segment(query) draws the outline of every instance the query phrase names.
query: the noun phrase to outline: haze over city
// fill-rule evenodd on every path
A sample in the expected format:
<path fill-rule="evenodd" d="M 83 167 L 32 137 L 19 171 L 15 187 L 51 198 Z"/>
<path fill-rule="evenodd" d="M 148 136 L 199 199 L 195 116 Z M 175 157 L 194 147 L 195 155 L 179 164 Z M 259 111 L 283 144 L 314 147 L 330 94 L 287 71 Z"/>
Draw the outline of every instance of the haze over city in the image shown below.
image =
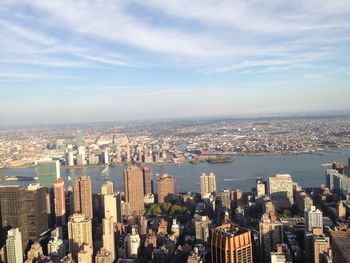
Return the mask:
<path fill-rule="evenodd" d="M 141 119 L 255 115 L 337 111 L 349 112 L 350 49 L 350 5 L 349 1 L 199 1 L 158 1 L 5 1 L 0 2 L 0 123 L 8 125 L 108 121 Z"/>

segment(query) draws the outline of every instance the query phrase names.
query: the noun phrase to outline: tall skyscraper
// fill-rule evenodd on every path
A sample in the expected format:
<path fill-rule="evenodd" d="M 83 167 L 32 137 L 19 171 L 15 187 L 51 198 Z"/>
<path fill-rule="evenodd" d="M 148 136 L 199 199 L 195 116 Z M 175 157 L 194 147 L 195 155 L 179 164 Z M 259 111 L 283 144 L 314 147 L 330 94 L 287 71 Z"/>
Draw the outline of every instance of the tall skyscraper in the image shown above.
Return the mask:
<path fill-rule="evenodd" d="M 46 187 L 44 187 L 39 184 L 30 184 L 27 189 L 25 194 L 26 198 L 27 215 L 27 219 L 28 235 L 30 240 L 35 241 L 39 240 L 42 234 L 48 230 L 48 221 L 46 197 Z"/>
<path fill-rule="evenodd" d="M 224 263 L 228 262 L 233 263 L 253 263 L 252 242 L 252 238 L 251 233 L 249 230 L 241 228 L 239 225 L 233 224 L 224 224 L 212 230 L 211 246 L 212 256 L 212 263 Z"/>
<path fill-rule="evenodd" d="M 75 260 L 78 258 L 78 254 L 84 244 L 90 246 L 91 248 L 93 247 L 92 230 L 92 222 L 91 218 L 87 218 L 84 214 L 80 214 L 76 213 L 71 216 L 68 223 L 68 232 L 69 250 Z M 92 254 L 92 248 L 91 250 L 91 256 Z"/>
<path fill-rule="evenodd" d="M 312 232 L 313 228 L 318 227 L 320 227 L 322 231 L 323 227 L 323 218 L 322 211 L 321 211 L 314 206 L 310 206 L 312 207 L 309 209 L 305 209 L 304 213 L 305 227 L 305 232 Z"/>
<path fill-rule="evenodd" d="M 166 173 L 157 178 L 157 183 L 158 199 L 158 203 L 160 203 L 171 200 L 173 198 L 174 194 L 174 181 L 175 183 L 174 177 L 169 175 Z"/>
<path fill-rule="evenodd" d="M 37 161 L 37 173 L 38 179 L 40 184 L 47 187 L 48 188 L 52 188 L 55 181 L 59 178 L 60 178 L 60 164 L 58 160 L 45 160 L 41 161 Z"/>
<path fill-rule="evenodd" d="M 56 225 L 59 226 L 64 226 L 66 223 L 66 208 L 65 195 L 65 191 L 64 180 L 60 177 L 54 184 L 54 197 L 55 209 Z"/>
<path fill-rule="evenodd" d="M 112 217 L 112 219 L 113 223 L 117 223 L 117 200 L 114 194 L 106 194 L 103 196 L 104 202 L 104 217 L 107 218 Z"/>
<path fill-rule="evenodd" d="M 19 229 L 20 228 L 14 228 L 9 230 L 7 234 L 6 245 L 6 250 L 7 262 L 10 263 L 22 263 L 23 261 L 23 256 L 22 237 L 21 233 Z"/>
<path fill-rule="evenodd" d="M 291 206 L 294 202 L 293 197 L 293 183 L 291 175 L 287 174 L 277 174 L 274 176 L 270 176 L 268 180 L 268 186 L 269 194 L 271 197 L 271 199 L 275 206 L 280 207 L 287 208 Z"/>
<path fill-rule="evenodd" d="M 200 182 L 201 196 L 202 200 L 204 198 L 208 198 L 210 194 L 216 193 L 216 177 L 214 173 L 210 173 L 206 174 L 207 173 L 202 173 L 200 177 Z"/>
<path fill-rule="evenodd" d="M 139 167 L 133 166 L 129 166 L 128 168 L 124 170 L 124 184 L 125 200 L 129 205 L 129 209 L 128 214 L 140 214 L 144 209 L 144 203 L 143 180 L 143 176 L 142 171 Z"/>
<path fill-rule="evenodd" d="M 148 167 L 144 167 L 143 170 L 144 189 L 144 193 L 145 195 L 149 195 L 153 194 L 153 174 L 150 168 Z"/>
<path fill-rule="evenodd" d="M 89 218 L 93 218 L 92 196 L 91 180 L 90 180 L 89 176 L 82 176 L 79 178 L 74 179 L 73 183 L 74 205 L 74 212 L 77 213 L 81 213 L 85 215 Z"/>
<path fill-rule="evenodd" d="M 114 224 L 113 219 L 112 217 L 108 217 L 103 219 L 103 247 L 111 253 L 111 256 L 114 261 L 115 259 L 115 241 Z"/>
<path fill-rule="evenodd" d="M 105 195 L 106 194 L 113 194 L 114 192 L 114 186 L 112 181 L 109 180 L 105 182 L 101 187 L 101 194 Z"/>
<path fill-rule="evenodd" d="M 22 238 L 22 246 L 24 250 L 28 244 L 28 234 L 27 211 L 27 207 L 25 193 L 25 186 L 14 185 L 12 186 L 0 186 L 0 206 L 1 232 L 0 236 L 2 245 L 6 241 L 6 237 L 7 231 L 11 228 L 19 228 Z"/>

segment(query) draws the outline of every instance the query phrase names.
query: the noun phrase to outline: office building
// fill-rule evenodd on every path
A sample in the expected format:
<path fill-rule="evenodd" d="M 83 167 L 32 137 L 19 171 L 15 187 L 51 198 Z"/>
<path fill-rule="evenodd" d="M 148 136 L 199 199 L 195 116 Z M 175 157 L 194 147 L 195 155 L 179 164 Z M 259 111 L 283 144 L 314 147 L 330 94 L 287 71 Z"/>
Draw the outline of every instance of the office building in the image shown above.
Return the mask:
<path fill-rule="evenodd" d="M 85 244 L 84 243 L 81 247 L 80 251 L 78 253 L 78 263 L 92 263 L 93 261 L 93 250 L 92 246 Z"/>
<path fill-rule="evenodd" d="M 140 238 L 135 228 L 132 228 L 132 229 L 131 233 L 127 234 L 125 238 L 125 242 L 124 246 L 125 250 L 124 255 L 128 258 L 137 258 L 140 245 Z"/>
<path fill-rule="evenodd" d="M 4 244 L 6 240 L 7 229 L 12 228 L 19 228 L 21 235 L 23 251 L 27 247 L 29 239 L 28 239 L 27 206 L 25 192 L 26 190 L 24 186 L 14 185 L 12 186 L 0 186 L 0 206 L 1 232 L 0 236 L 1 238 L 1 244 Z"/>
<path fill-rule="evenodd" d="M 109 194 L 113 194 L 114 192 L 114 186 L 112 181 L 109 180 L 105 182 L 101 187 L 101 193 L 102 195 Z"/>
<path fill-rule="evenodd" d="M 46 187 L 44 187 L 39 184 L 31 184 L 27 187 L 27 191 L 25 193 L 26 198 L 27 218 L 28 236 L 30 240 L 35 241 L 39 240 L 42 235 L 48 230 L 48 222 L 47 218 L 48 218 L 46 197 L 47 193 L 46 192 Z"/>
<path fill-rule="evenodd" d="M 52 188 L 57 179 L 60 178 L 60 164 L 58 160 L 45 160 L 41 161 L 37 161 L 37 174 L 39 183 L 44 186 L 48 188 Z"/>
<path fill-rule="evenodd" d="M 103 196 L 104 202 L 104 217 L 107 218 L 112 217 L 113 223 L 116 223 L 117 221 L 117 201 L 115 196 L 113 195 L 115 194 L 106 194 Z"/>
<path fill-rule="evenodd" d="M 212 257 L 211 263 L 224 263 L 228 262 L 233 263 L 253 263 L 253 252 L 252 235 L 250 231 L 246 229 L 242 228 L 238 225 L 234 224 L 225 224 L 212 229 L 211 242 L 211 249 Z"/>
<path fill-rule="evenodd" d="M 84 244 L 91 247 L 93 246 L 92 231 L 92 222 L 91 218 L 86 217 L 84 214 L 80 214 L 76 213 L 71 216 L 68 223 L 68 234 L 69 250 L 75 260 L 78 258 L 78 254 L 81 250 L 81 248 Z M 92 255 L 92 250 L 91 252 L 91 257 Z"/>
<path fill-rule="evenodd" d="M 65 254 L 65 246 L 63 240 L 59 238 L 57 236 L 55 237 L 49 241 L 47 246 L 48 254 L 54 263 L 60 263 L 62 258 L 63 259 L 66 255 Z"/>
<path fill-rule="evenodd" d="M 79 166 L 83 166 L 86 165 L 86 155 L 85 146 L 82 146 L 78 147 L 77 165 Z"/>
<path fill-rule="evenodd" d="M 103 246 L 106 250 L 110 252 L 111 256 L 110 256 L 114 261 L 116 257 L 115 248 L 115 238 L 113 217 L 108 217 L 103 219 L 103 224 L 102 222 L 103 230 Z"/>
<path fill-rule="evenodd" d="M 312 232 L 313 228 L 320 228 L 322 231 L 323 227 L 323 218 L 322 211 L 321 211 L 314 206 L 313 205 L 310 209 L 306 209 L 304 212 L 305 228 L 305 232 Z"/>
<path fill-rule="evenodd" d="M 95 263 L 113 263 L 114 261 L 113 256 L 112 258 L 112 253 L 109 252 L 106 248 L 102 247 L 98 252 L 96 255 L 95 259 Z"/>
<path fill-rule="evenodd" d="M 153 174 L 150 168 L 149 167 L 145 167 L 141 170 L 143 171 L 144 189 L 144 195 L 147 196 L 152 195 L 154 193 L 153 188 Z"/>
<path fill-rule="evenodd" d="M 92 194 L 91 181 L 89 176 L 82 176 L 79 178 L 74 179 L 73 184 L 74 206 L 74 212 L 77 213 L 81 213 L 85 215 L 89 218 L 93 218 L 92 196 Z"/>
<path fill-rule="evenodd" d="M 268 186 L 269 194 L 273 203 L 276 207 L 287 208 L 291 206 L 294 202 L 293 197 L 293 183 L 291 175 L 287 174 L 277 174 L 274 176 L 270 176 L 268 180 Z"/>
<path fill-rule="evenodd" d="M 231 194 L 230 190 L 226 189 L 223 189 L 222 193 L 221 194 L 222 207 L 226 210 L 230 210 L 231 208 Z"/>
<path fill-rule="evenodd" d="M 276 249 L 278 244 L 282 243 L 284 241 L 283 236 L 283 226 L 282 222 L 278 221 L 274 213 L 267 213 L 263 214 L 261 219 L 259 223 L 259 230 L 260 252 L 260 257 L 266 261 L 270 258 L 270 252 L 275 250 Z"/>
<path fill-rule="evenodd" d="M 124 170 L 124 184 L 125 202 L 128 203 L 129 208 L 128 206 L 129 211 L 124 211 L 130 214 L 140 214 L 143 212 L 144 208 L 144 201 L 143 180 L 143 176 L 142 171 L 139 167 L 133 166 L 129 166 L 128 168 Z"/>
<path fill-rule="evenodd" d="M 323 234 L 321 235 L 313 235 L 312 240 L 312 248 L 311 252 L 312 252 L 313 263 L 322 263 L 322 256 L 324 252 L 328 252 L 328 251 L 330 247 L 329 238 L 323 235 Z"/>
<path fill-rule="evenodd" d="M 166 173 L 157 178 L 157 183 L 158 199 L 158 203 L 169 201 L 174 198 L 174 181 L 175 183 L 174 177 L 169 175 Z"/>
<path fill-rule="evenodd" d="M 345 231 L 332 231 L 331 234 L 331 244 L 333 259 L 333 263 L 350 263 L 350 230 L 346 229 Z"/>
<path fill-rule="evenodd" d="M 66 224 L 66 210 L 65 191 L 64 180 L 60 177 L 54 184 L 54 196 L 55 212 L 56 222 L 56 226 L 65 226 Z"/>
<path fill-rule="evenodd" d="M 210 173 L 206 174 L 207 173 L 202 173 L 200 177 L 200 183 L 201 197 L 202 199 L 207 198 L 211 195 L 216 193 L 216 177 L 214 173 Z"/>
<path fill-rule="evenodd" d="M 7 233 L 6 245 L 6 249 L 7 263 L 22 263 L 23 261 L 23 250 L 24 250 L 22 246 L 22 236 L 20 231 L 19 228 L 11 228 Z"/>
<path fill-rule="evenodd" d="M 204 216 L 196 215 L 194 216 L 195 226 L 195 233 L 196 241 L 204 242 L 208 242 L 209 236 L 209 230 L 210 220 L 208 216 Z"/>

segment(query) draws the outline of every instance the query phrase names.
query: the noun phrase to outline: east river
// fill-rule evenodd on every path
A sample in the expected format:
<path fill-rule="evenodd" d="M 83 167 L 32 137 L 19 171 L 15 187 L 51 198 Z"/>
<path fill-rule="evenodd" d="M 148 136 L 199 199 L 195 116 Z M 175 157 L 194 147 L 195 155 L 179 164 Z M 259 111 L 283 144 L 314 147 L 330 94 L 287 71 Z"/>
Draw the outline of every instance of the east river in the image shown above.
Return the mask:
<path fill-rule="evenodd" d="M 325 169 L 330 167 L 321 165 L 337 161 L 342 162 L 347 165 L 350 154 L 350 149 L 343 149 L 334 151 L 315 154 L 308 154 L 281 156 L 237 156 L 233 162 L 213 164 L 207 163 L 194 164 L 186 163 L 173 165 L 169 164 L 165 165 L 152 165 L 151 167 L 154 174 L 167 172 L 175 177 L 175 187 L 177 192 L 186 192 L 195 191 L 199 192 L 199 177 L 202 172 L 212 172 L 216 174 L 216 178 L 218 191 L 224 188 L 233 189 L 239 188 L 243 191 L 250 191 L 255 184 L 255 180 L 258 176 L 264 179 L 277 173 L 287 173 L 291 174 L 294 180 L 304 187 L 316 187 L 325 182 L 324 177 Z M 93 192 L 99 192 L 101 186 L 105 180 L 110 180 L 114 181 L 115 187 L 118 191 L 122 191 L 123 187 L 123 166 L 111 167 L 61 168 L 61 176 L 66 182 L 67 186 L 70 180 L 81 175 L 89 175 L 92 180 Z M 36 167 L 29 168 L 7 169 L 4 170 L 5 176 L 21 176 L 36 177 Z M 28 184 L 35 181 L 6 181 L 6 184 Z"/>

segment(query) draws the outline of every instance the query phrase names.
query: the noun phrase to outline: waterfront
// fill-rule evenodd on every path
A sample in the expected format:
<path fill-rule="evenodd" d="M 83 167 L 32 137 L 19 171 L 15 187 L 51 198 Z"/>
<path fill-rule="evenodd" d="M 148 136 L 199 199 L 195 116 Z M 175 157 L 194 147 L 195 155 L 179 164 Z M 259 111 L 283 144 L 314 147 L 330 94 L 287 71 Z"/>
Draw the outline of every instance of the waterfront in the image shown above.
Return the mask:
<path fill-rule="evenodd" d="M 186 163 L 174 165 L 151 166 L 154 174 L 166 172 L 175 176 L 176 182 L 176 191 L 182 192 L 195 191 L 199 191 L 199 175 L 203 172 L 214 172 L 216 176 L 218 192 L 224 188 L 234 189 L 238 188 L 244 191 L 249 191 L 254 186 L 257 176 L 267 180 L 267 177 L 277 173 L 289 173 L 293 176 L 293 180 L 297 182 L 304 187 L 315 187 L 324 182 L 324 171 L 328 168 L 321 165 L 338 161 L 347 164 L 347 161 L 350 156 L 350 149 L 344 149 L 332 152 L 328 152 L 317 154 L 306 154 L 282 156 L 240 156 L 236 157 L 234 162 L 228 163 L 211 164 L 206 162 L 195 164 Z M 61 176 L 66 182 L 67 186 L 69 182 L 69 177 L 72 179 L 84 174 L 91 176 L 93 187 L 93 191 L 97 193 L 105 180 L 109 179 L 113 181 L 117 190 L 122 192 L 123 188 L 123 166 L 117 167 L 99 167 L 71 168 L 61 167 Z M 36 177 L 36 167 L 29 168 L 9 169 L 4 170 L 5 176 L 21 176 Z M 6 184 L 29 184 L 31 181 L 6 181 Z"/>

